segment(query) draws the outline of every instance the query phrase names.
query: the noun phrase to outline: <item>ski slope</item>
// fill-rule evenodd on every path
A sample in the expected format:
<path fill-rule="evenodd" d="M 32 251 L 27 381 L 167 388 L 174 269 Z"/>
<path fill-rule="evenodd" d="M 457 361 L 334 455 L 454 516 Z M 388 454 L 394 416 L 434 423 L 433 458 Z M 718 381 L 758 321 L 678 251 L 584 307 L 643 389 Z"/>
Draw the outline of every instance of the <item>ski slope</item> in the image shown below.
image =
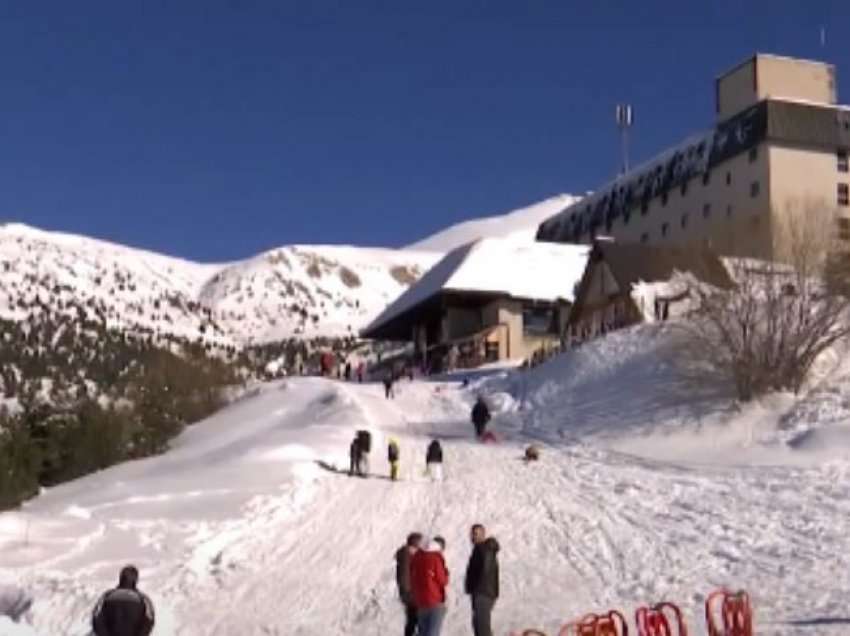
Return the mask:
<path fill-rule="evenodd" d="M 787 396 L 738 411 L 721 385 L 688 392 L 664 350 L 675 343 L 662 328 L 643 327 L 612 335 L 525 373 L 497 369 L 463 389 L 458 381 L 400 383 L 396 400 L 384 400 L 382 387 L 300 377 L 266 385 L 185 432 L 166 455 L 121 465 L 51 489 L 19 511 L 0 514 L 0 579 L 14 580 L 35 594 L 34 626 L 42 636 L 87 634 L 88 613 L 101 590 L 113 585 L 120 565 L 133 560 L 142 570 L 141 586 L 158 605 L 157 635 L 384 635 L 402 632 L 403 615 L 396 597 L 393 555 L 410 530 L 445 535 L 451 580 L 445 636 L 468 635 L 470 612 L 462 591 L 470 523 L 482 521 L 501 544 L 502 594 L 493 616 L 497 634 L 535 625 L 554 635 L 561 624 L 586 612 L 616 607 L 630 614 L 638 604 L 670 598 L 684 606 L 695 635 L 704 634 L 701 618 L 703 596 L 719 585 L 747 588 L 754 598 L 758 635 L 848 633 L 846 603 L 850 587 L 850 464 L 847 445 L 835 443 L 850 408 L 835 385 L 824 385 L 792 404 Z M 467 414 L 477 391 L 486 392 L 495 408 L 493 427 L 503 439 L 497 446 L 473 443 Z M 355 429 L 373 430 L 372 479 L 363 480 L 335 471 L 347 467 L 347 447 Z M 446 481 L 432 484 L 422 476 L 425 448 L 433 434 L 444 440 Z M 389 482 L 384 441 L 397 436 L 402 450 L 402 482 Z M 530 439 L 543 445 L 542 461 L 525 465 L 520 456 Z"/>

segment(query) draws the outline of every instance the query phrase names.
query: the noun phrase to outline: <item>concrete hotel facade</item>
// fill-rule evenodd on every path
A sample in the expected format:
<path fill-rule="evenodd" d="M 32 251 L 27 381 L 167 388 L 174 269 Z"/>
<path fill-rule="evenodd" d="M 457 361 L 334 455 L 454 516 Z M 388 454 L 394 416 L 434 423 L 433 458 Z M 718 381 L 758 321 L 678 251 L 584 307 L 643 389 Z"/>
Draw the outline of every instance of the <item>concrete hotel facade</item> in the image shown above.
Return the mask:
<path fill-rule="evenodd" d="M 538 230 L 537 240 L 586 243 L 603 234 L 619 241 L 658 245 L 700 242 L 722 255 L 774 257 L 778 216 L 793 209 L 838 213 L 839 236 L 850 241 L 850 172 L 847 165 L 850 146 L 850 107 L 836 105 L 836 84 L 834 68 L 828 64 L 759 54 L 716 79 L 717 122 L 711 130 L 696 135 L 617 179 L 543 223 Z"/>

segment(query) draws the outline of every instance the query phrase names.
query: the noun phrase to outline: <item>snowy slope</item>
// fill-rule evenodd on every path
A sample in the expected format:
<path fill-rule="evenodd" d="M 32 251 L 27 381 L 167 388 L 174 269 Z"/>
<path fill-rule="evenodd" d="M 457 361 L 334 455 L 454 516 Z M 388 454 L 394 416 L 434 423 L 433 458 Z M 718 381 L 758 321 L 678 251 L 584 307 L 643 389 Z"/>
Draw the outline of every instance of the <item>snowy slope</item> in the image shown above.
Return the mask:
<path fill-rule="evenodd" d="M 41 634 L 84 635 L 90 606 L 127 560 L 141 566 L 143 588 L 153 596 L 159 611 L 157 634 L 272 634 L 381 636 L 401 632 L 403 615 L 395 593 L 393 553 L 412 529 L 446 536 L 450 582 L 445 636 L 469 634 L 469 607 L 461 589 L 471 522 L 484 522 L 501 543 L 502 593 L 494 614 L 497 635 L 536 625 L 553 635 L 565 620 L 616 606 L 630 616 L 636 605 L 668 598 L 683 606 L 696 636 L 705 636 L 700 617 L 704 595 L 719 585 L 748 588 L 754 598 L 758 636 L 843 634 L 850 583 L 850 454 L 846 445 L 825 449 L 785 444 L 780 434 L 790 413 L 796 429 L 825 430 L 849 407 L 821 399 L 827 387 L 791 406 L 783 399 L 738 411 L 721 383 L 696 388 L 672 366 L 666 352 L 673 342 L 663 327 L 649 326 L 617 333 L 525 373 L 498 372 L 464 391 L 457 383 L 402 382 L 396 401 L 384 401 L 381 387 L 302 378 L 263 386 L 261 391 L 186 431 L 167 455 L 118 466 L 50 490 L 18 511 L 0 515 L 0 578 L 16 580 L 35 594 L 34 620 Z M 386 476 L 385 440 L 397 436 L 402 448 L 402 481 L 352 479 L 333 470 L 347 465 L 347 446 L 353 432 L 362 426 L 373 430 L 372 470 Z M 492 426 L 504 440 L 497 446 L 472 443 L 467 413 L 475 390 L 488 391 L 496 411 Z M 431 484 L 421 475 L 425 447 L 433 434 L 444 439 L 446 481 Z M 530 439 L 543 444 L 542 461 L 526 466 L 519 458 Z M 695 439 L 707 453 L 695 453 Z"/>
<path fill-rule="evenodd" d="M 560 194 L 527 207 L 500 214 L 459 223 L 415 243 L 405 248 L 420 251 L 447 252 L 460 246 L 480 238 L 513 236 L 533 240 L 540 224 L 557 214 L 581 198 L 566 194 Z"/>
<path fill-rule="evenodd" d="M 240 262 L 223 264 L 200 264 L 79 236 L 43 231 L 19 224 L 0 225 L 0 317 L 19 319 L 45 306 L 58 311 L 75 312 L 74 304 L 84 306 L 87 313 L 102 315 L 113 327 L 148 330 L 191 338 L 201 337 L 225 343 L 261 342 L 291 336 L 337 336 L 354 334 L 438 259 L 434 254 L 405 251 L 323 246 L 287 246 Z"/>

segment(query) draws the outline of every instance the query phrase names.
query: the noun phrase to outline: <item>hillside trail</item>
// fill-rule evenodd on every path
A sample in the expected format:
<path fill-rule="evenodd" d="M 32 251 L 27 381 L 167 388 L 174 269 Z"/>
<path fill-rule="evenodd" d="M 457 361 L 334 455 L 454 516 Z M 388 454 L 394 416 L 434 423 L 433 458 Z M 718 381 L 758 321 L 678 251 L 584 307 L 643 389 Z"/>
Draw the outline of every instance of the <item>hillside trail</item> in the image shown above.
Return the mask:
<path fill-rule="evenodd" d="M 402 632 L 403 614 L 396 592 L 394 554 L 411 530 L 446 537 L 450 579 L 444 636 L 469 635 L 470 610 L 461 586 L 471 546 L 467 535 L 471 523 L 483 523 L 501 544 L 501 596 L 493 614 L 497 634 L 535 625 L 553 635 L 563 623 L 587 612 L 619 608 L 629 616 L 637 605 L 669 598 L 683 605 L 694 635 L 701 635 L 703 596 L 719 585 L 750 589 L 760 618 L 759 634 L 840 634 L 843 627 L 817 624 L 792 629 L 787 619 L 841 615 L 846 600 L 841 584 L 850 565 L 847 488 L 833 472 L 783 467 L 713 467 L 660 463 L 612 451 L 587 441 L 544 447 L 540 462 L 524 463 L 522 426 L 496 415 L 491 425 L 503 439 L 498 445 L 475 442 L 468 414 L 472 396 L 454 384 L 401 381 L 395 400 L 386 400 L 380 385 L 304 380 L 302 389 L 263 394 L 245 412 L 259 420 L 268 409 L 291 408 L 296 418 L 332 435 L 337 452 L 324 468 L 312 461 L 293 461 L 294 478 L 240 506 L 237 516 L 182 532 L 179 522 L 169 521 L 168 542 L 145 570 L 145 587 L 156 594 L 161 617 L 155 634 L 377 636 Z M 58 629 L 70 615 L 84 617 L 92 600 L 91 583 L 79 573 L 60 590 L 65 600 L 42 601 L 39 626 L 78 636 L 85 632 Z M 371 478 L 347 477 L 344 438 L 358 428 L 372 429 Z M 231 425 L 215 434 L 228 436 L 228 451 L 279 443 L 273 417 L 268 424 L 246 426 L 247 441 Z M 426 445 L 433 436 L 442 440 L 446 479 L 433 483 L 423 475 Z M 391 435 L 399 440 L 402 454 L 401 481 L 390 482 L 385 443 Z M 111 569 L 116 556 L 100 550 L 95 555 Z M 305 399 L 309 387 L 311 403 L 294 408 L 292 398 Z M 810 609 L 794 606 L 797 598 L 809 599 Z M 37 594 L 49 594 L 48 581 L 41 581 Z"/>
<path fill-rule="evenodd" d="M 639 604 L 672 598 L 682 605 L 695 634 L 701 634 L 703 596 L 719 585 L 749 587 L 767 616 L 793 611 L 782 602 L 804 586 L 840 602 L 819 570 L 818 559 L 830 559 L 830 548 L 845 543 L 840 529 L 828 527 L 837 503 L 837 492 L 795 484 L 795 470 L 702 469 L 657 463 L 581 444 L 545 450 L 542 462 L 528 464 L 522 460 L 523 439 L 506 430 L 504 443 L 487 445 L 474 441 L 467 413 L 471 397 L 454 385 L 400 382 L 395 400 L 385 400 L 380 386 L 337 385 L 375 435 L 371 458 L 372 478 L 364 480 L 331 473 L 319 475 L 309 504 L 298 514 L 262 531 L 245 533 L 244 553 L 256 559 L 246 573 L 244 559 L 231 581 L 217 581 L 220 591 L 206 603 L 178 608 L 186 628 L 179 633 L 334 634 L 382 635 L 402 632 L 403 618 L 395 587 L 394 554 L 410 530 L 447 539 L 446 561 L 451 575 L 445 636 L 469 635 L 470 609 L 461 587 L 470 548 L 467 531 L 472 523 L 482 522 L 501 543 L 502 597 L 493 614 L 499 633 L 534 625 L 555 633 L 564 622 L 588 612 L 617 607 L 629 614 Z M 440 438 L 445 452 L 445 480 L 435 484 L 423 476 L 425 448 L 432 437 Z M 396 436 L 402 448 L 401 482 L 389 482 L 385 441 Z M 765 577 L 777 581 L 778 597 L 765 598 L 757 583 Z M 810 513 L 800 516 L 795 488 L 814 505 Z M 799 634 L 830 633 L 828 625 L 821 632 L 803 628 Z M 221 618 L 202 623 L 200 617 L 214 614 Z M 775 633 L 794 633 L 782 624 Z M 202 608 L 193 621 L 191 606 Z M 816 529 L 820 542 L 806 536 Z M 784 576 L 796 568 L 793 582 Z"/>
<path fill-rule="evenodd" d="M 566 543 L 566 525 L 541 495 L 539 467 L 524 464 L 519 446 L 482 445 L 474 440 L 458 390 L 421 383 L 401 383 L 395 400 L 385 400 L 380 387 L 341 384 L 337 387 L 362 415 L 362 423 L 374 429 L 370 479 L 350 478 L 346 474 L 327 471 L 318 474 L 308 504 L 297 511 L 294 506 L 282 514 L 281 500 L 255 510 L 251 525 L 221 551 L 201 547 L 196 551 L 211 555 L 208 576 L 198 578 L 198 568 L 189 568 L 175 580 L 174 591 L 186 600 L 175 608 L 181 634 L 386 634 L 401 631 L 402 614 L 396 591 L 394 554 L 410 531 L 421 531 L 427 536 L 443 535 L 447 541 L 446 557 L 452 580 L 448 601 L 450 608 L 444 634 L 467 634 L 471 618 L 461 583 L 469 553 L 468 529 L 476 521 L 491 527 L 495 536 L 512 548 L 503 553 L 503 594 L 510 596 L 535 587 L 581 588 L 581 575 L 601 577 L 600 567 L 619 569 L 608 532 L 594 533 L 593 542 L 611 564 L 600 566 L 570 547 L 550 557 L 564 567 L 540 568 L 524 561 L 546 551 L 545 544 Z M 445 455 L 445 480 L 435 483 L 424 475 L 425 447 L 433 436 L 442 440 Z M 401 481 L 390 482 L 385 440 L 391 435 L 399 440 L 402 450 Z M 571 534 L 605 526 L 608 521 L 591 521 L 593 510 L 572 511 Z M 591 593 L 570 595 L 589 607 L 599 600 Z M 561 481 L 556 474 L 549 474 L 554 489 Z"/>

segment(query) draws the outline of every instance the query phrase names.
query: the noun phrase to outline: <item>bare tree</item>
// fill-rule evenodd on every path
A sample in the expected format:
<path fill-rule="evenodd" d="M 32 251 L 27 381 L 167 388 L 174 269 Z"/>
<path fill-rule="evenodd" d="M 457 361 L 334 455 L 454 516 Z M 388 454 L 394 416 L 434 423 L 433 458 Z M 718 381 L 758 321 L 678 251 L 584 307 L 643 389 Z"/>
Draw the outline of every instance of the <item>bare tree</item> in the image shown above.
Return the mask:
<path fill-rule="evenodd" d="M 728 259 L 726 263 L 735 285 L 728 290 L 699 285 L 693 290 L 698 300 L 696 311 L 684 327 L 689 333 L 695 359 L 708 365 L 733 381 L 739 398 L 745 401 L 765 392 L 776 390 L 799 391 L 819 356 L 850 336 L 850 297 L 847 272 L 848 245 L 840 235 L 838 211 L 821 203 L 809 201 L 804 204 L 791 204 L 780 213 L 772 214 L 772 260 Z"/>

